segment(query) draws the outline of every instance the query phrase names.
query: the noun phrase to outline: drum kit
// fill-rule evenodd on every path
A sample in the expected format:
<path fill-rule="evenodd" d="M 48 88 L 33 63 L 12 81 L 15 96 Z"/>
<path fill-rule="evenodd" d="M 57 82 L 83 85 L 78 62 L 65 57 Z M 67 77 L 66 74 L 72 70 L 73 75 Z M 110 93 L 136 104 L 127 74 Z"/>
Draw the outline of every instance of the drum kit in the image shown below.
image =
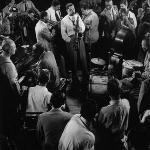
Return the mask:
<path fill-rule="evenodd" d="M 134 71 L 138 71 L 143 72 L 144 68 L 143 64 L 141 62 L 134 60 L 124 60 L 123 64 L 122 65 L 123 69 L 122 70 L 122 76 L 124 77 L 128 77 L 132 76 L 132 75 Z"/>
<path fill-rule="evenodd" d="M 92 68 L 90 74 L 89 92 L 93 94 L 106 94 L 107 92 L 107 84 L 109 79 L 109 75 L 105 60 L 104 60 L 100 58 L 92 58 L 91 61 L 94 66 L 93 70 Z M 131 77 L 134 72 L 134 71 L 138 71 L 142 72 L 144 67 L 143 68 L 143 64 L 141 62 L 134 60 L 123 60 L 122 67 L 122 78 L 127 77 Z M 111 62 L 112 61 L 118 62 L 118 57 L 117 57 L 113 55 L 111 58 Z"/>
<path fill-rule="evenodd" d="M 91 61 L 94 67 L 95 68 L 91 69 L 90 75 L 89 79 L 90 77 L 89 88 L 89 92 L 93 94 L 105 94 L 107 91 L 107 89 L 108 75 L 106 70 L 105 72 L 106 64 L 105 60 L 104 60 L 100 58 L 92 58 Z"/>

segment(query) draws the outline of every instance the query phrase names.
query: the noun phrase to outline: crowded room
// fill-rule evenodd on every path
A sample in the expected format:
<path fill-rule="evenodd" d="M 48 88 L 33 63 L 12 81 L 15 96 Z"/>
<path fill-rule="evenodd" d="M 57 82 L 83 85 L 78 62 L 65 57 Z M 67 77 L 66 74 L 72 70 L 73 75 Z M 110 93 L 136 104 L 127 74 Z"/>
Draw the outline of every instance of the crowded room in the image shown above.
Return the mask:
<path fill-rule="evenodd" d="M 150 0 L 51 0 L 47 1 L 37 0 L 1 0 L 0 3 L 0 150 L 150 150 Z"/>

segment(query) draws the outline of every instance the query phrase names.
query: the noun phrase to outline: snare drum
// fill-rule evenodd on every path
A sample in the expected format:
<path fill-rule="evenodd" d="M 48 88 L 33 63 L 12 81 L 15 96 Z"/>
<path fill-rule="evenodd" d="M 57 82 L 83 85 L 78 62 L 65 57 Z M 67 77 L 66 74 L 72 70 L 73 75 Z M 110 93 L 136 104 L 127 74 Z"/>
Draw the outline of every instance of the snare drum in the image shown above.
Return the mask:
<path fill-rule="evenodd" d="M 100 58 L 92 58 L 91 61 L 93 65 L 94 68 L 100 68 L 98 69 L 102 70 L 106 64 L 105 60 L 104 60 Z"/>
<path fill-rule="evenodd" d="M 90 81 L 89 88 L 89 92 L 93 94 L 106 94 L 107 92 L 107 86 L 108 80 L 108 76 L 102 75 L 90 75 Z"/>
<path fill-rule="evenodd" d="M 125 62 L 124 60 L 122 67 L 123 65 L 122 74 L 123 78 L 125 76 L 130 77 L 128 76 L 132 76 L 133 71 L 142 71 L 143 65 L 142 63 L 135 60 L 126 60 Z"/>

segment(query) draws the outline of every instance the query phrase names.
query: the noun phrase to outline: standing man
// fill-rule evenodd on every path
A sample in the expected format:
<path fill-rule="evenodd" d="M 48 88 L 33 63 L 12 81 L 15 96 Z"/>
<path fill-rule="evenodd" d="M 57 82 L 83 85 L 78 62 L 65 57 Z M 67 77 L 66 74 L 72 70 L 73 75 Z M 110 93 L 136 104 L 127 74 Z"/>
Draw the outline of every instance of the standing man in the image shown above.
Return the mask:
<path fill-rule="evenodd" d="M 58 66 L 60 71 L 60 75 L 63 77 L 66 77 L 65 61 L 64 59 L 65 55 L 66 54 L 64 54 L 66 47 L 64 46 L 65 44 L 63 40 L 62 40 L 60 28 L 60 22 L 62 18 L 61 17 L 60 5 L 60 1 L 58 0 L 53 0 L 51 6 L 46 12 L 48 13 L 48 17 L 50 21 L 52 21 L 56 22 L 56 26 L 55 24 L 54 28 L 56 32 L 54 40 L 54 52 L 53 50 Z"/>
<path fill-rule="evenodd" d="M 7 5 L 4 7 L 2 11 L 3 11 L 3 17 L 9 16 L 11 13 L 12 9 L 15 5 L 15 0 L 11 0 L 11 2 Z"/>
<path fill-rule="evenodd" d="M 115 79 L 110 79 L 108 82 L 107 89 L 111 100 L 108 106 L 102 107 L 99 113 L 98 119 L 99 131 L 99 136 L 101 136 L 100 148 L 106 150 L 113 149 L 118 150 L 122 150 L 126 141 L 125 140 L 125 133 L 128 127 L 128 123 L 130 106 L 128 100 L 124 99 L 121 99 L 120 96 L 121 89 L 119 80 L 114 78 Z"/>
<path fill-rule="evenodd" d="M 104 37 L 104 45 L 105 45 L 104 47 L 106 52 L 104 53 L 107 53 L 109 49 L 113 47 L 113 40 L 115 36 L 115 28 L 118 15 L 118 9 L 116 5 L 113 5 L 113 1 L 111 0 L 105 0 L 105 8 L 101 13 L 101 17 L 102 29 L 103 27 L 102 33 Z"/>
<path fill-rule="evenodd" d="M 20 13 L 27 12 L 30 10 L 31 10 L 35 13 L 39 15 L 40 15 L 40 14 L 39 10 L 35 7 L 34 3 L 30 0 L 23 0 L 18 4 L 17 5 L 18 10 Z"/>
<path fill-rule="evenodd" d="M 48 16 L 47 12 L 41 12 L 40 19 L 36 25 L 35 30 L 37 42 L 38 44 L 44 51 L 40 58 L 40 67 L 44 69 L 49 69 L 47 70 L 52 71 L 51 75 L 52 83 L 53 81 L 53 86 L 56 87 L 59 85 L 59 72 L 58 68 L 53 52 L 53 40 L 55 33 L 55 31 L 54 30 L 50 31 L 47 23 L 48 21 Z"/>
<path fill-rule="evenodd" d="M 89 4 L 87 3 L 81 3 L 81 5 L 80 5 L 83 17 L 84 18 L 82 18 L 86 28 L 85 31 L 84 35 L 85 37 L 86 49 L 87 49 L 92 52 L 95 52 L 96 48 L 97 50 L 96 43 L 98 41 L 99 37 L 99 33 L 98 29 L 99 23 L 99 18 L 97 14 L 91 9 L 89 8 Z M 90 62 L 90 60 L 87 61 Z M 87 52 L 88 54 L 88 51 Z"/>
<path fill-rule="evenodd" d="M 95 116 L 96 112 L 96 106 L 94 102 L 89 100 L 85 100 L 87 101 L 81 106 L 81 109 L 80 114 L 77 114 L 73 116 L 66 126 L 63 132 L 59 141 L 58 150 L 94 150 L 95 138 L 94 134 L 91 132 L 90 127 L 91 124 Z"/>
<path fill-rule="evenodd" d="M 77 57 L 79 53 L 79 57 L 81 64 L 81 65 L 83 72 L 83 79 L 86 80 L 87 80 L 88 75 L 87 66 L 86 56 L 84 43 L 82 38 L 81 36 L 85 30 L 85 26 L 79 15 L 80 14 L 75 13 L 75 8 L 73 4 L 72 3 L 68 3 L 66 6 L 66 9 L 68 14 L 62 19 L 61 24 L 61 34 L 63 39 L 66 43 L 68 56 L 69 56 L 70 67 L 72 71 L 72 76 L 73 84 L 75 84 L 79 83 L 78 77 L 77 74 Z"/>
<path fill-rule="evenodd" d="M 61 20 L 61 16 L 60 7 L 60 1 L 58 0 L 53 0 L 50 8 L 46 11 L 48 14 L 49 20 L 56 21 L 56 22 Z"/>
<path fill-rule="evenodd" d="M 3 135 L 10 136 L 14 136 L 17 130 L 18 117 L 17 115 L 18 111 L 19 97 L 20 91 L 20 87 L 18 81 L 18 74 L 15 66 L 11 60 L 10 57 L 15 54 L 16 48 L 14 41 L 8 38 L 6 39 L 4 39 L 2 43 L 2 53 L 0 56 L 0 98 L 0 134 Z"/>
<path fill-rule="evenodd" d="M 127 30 L 127 33 L 124 39 L 123 44 L 123 55 L 124 59 L 134 59 L 138 56 L 136 56 L 136 51 L 134 47 L 135 47 L 135 41 L 136 39 L 135 30 L 137 26 L 137 21 L 134 13 L 129 10 L 128 9 L 128 1 L 126 0 L 122 0 L 120 3 L 120 9 L 119 13 L 120 11 L 122 18 L 121 24 L 121 28 L 123 28 Z"/>
<path fill-rule="evenodd" d="M 23 41 L 23 44 L 33 44 L 35 41 L 35 35 L 33 31 L 34 31 L 35 25 L 37 21 L 39 18 L 40 14 L 39 10 L 35 7 L 34 3 L 30 0 L 22 0 L 18 5 L 17 3 L 18 12 L 20 13 L 19 22 L 20 25 L 19 26 L 20 28 Z"/>
<path fill-rule="evenodd" d="M 105 0 L 105 9 L 102 11 L 101 16 L 104 20 L 104 37 L 107 37 L 105 38 L 110 39 L 114 37 L 115 32 L 114 28 L 115 29 L 116 22 L 118 15 L 118 9 L 116 5 L 113 5 L 113 1 L 111 0 Z"/>
<path fill-rule="evenodd" d="M 58 148 L 58 146 L 59 140 L 66 125 L 71 118 L 72 116 L 70 113 L 62 111 L 61 108 L 61 107 L 64 103 L 64 99 L 61 93 L 57 92 L 58 93 L 54 93 L 51 98 L 52 109 L 48 112 L 41 114 L 39 117 L 37 125 L 38 137 L 40 142 L 45 149 L 43 150 L 57 150 Z"/>
<path fill-rule="evenodd" d="M 7 35 L 5 36 L 10 35 L 11 31 L 10 33 L 10 23 L 8 19 L 7 18 L 3 18 L 3 15 L 1 11 L 0 14 L 0 35 Z"/>

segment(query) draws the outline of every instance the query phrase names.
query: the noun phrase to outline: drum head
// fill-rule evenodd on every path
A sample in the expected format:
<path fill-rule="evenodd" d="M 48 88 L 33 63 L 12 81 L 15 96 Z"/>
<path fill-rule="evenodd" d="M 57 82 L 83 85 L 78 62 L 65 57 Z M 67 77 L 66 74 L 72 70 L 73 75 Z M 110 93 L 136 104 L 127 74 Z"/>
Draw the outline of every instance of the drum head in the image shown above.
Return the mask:
<path fill-rule="evenodd" d="M 93 64 L 103 66 L 106 64 L 105 60 L 104 60 L 100 58 L 92 58 L 91 61 Z"/>

